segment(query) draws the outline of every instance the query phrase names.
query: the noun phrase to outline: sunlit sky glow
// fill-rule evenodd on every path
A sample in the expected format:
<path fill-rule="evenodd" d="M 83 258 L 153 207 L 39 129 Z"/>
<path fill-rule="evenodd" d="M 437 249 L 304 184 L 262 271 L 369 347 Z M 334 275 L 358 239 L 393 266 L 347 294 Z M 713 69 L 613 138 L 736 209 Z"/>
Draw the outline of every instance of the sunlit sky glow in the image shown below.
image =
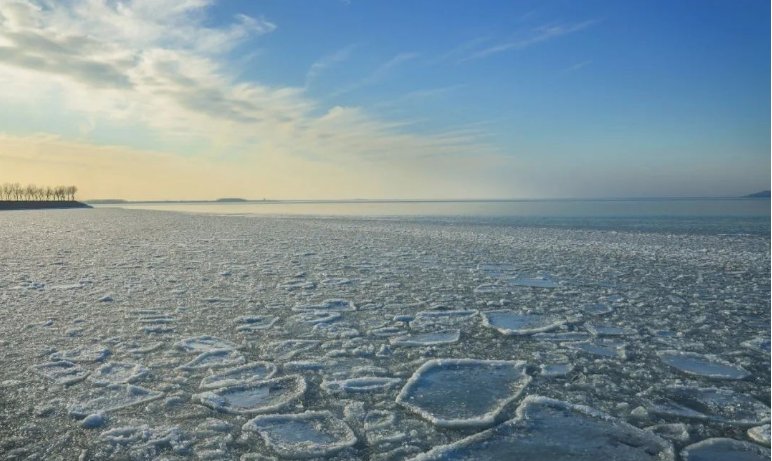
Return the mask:
<path fill-rule="evenodd" d="M 81 198 L 170 199 L 209 199 L 231 197 L 288 199 L 377 198 L 482 198 L 712 196 L 740 195 L 770 188 L 770 5 L 768 1 L 451 1 L 279 0 L 218 2 L 213 0 L 55 1 L 0 0 L 0 182 L 79 185 Z"/>

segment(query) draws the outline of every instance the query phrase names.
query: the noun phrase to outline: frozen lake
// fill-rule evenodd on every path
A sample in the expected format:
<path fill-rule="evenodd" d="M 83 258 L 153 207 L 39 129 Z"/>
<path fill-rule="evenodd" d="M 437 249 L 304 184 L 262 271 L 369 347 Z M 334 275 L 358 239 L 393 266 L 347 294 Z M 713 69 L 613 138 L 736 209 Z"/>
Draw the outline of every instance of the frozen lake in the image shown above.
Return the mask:
<path fill-rule="evenodd" d="M 713 203 L 667 210 L 617 203 L 576 211 L 517 213 L 448 210 L 407 212 L 335 213 L 322 207 L 315 217 L 280 210 L 265 214 L 241 208 L 261 205 L 227 204 L 205 210 L 153 205 L 138 209 L 55 210 L 0 213 L 0 454 L 3 459 L 175 459 L 502 460 L 769 460 L 770 340 L 770 273 L 769 200 Z"/>

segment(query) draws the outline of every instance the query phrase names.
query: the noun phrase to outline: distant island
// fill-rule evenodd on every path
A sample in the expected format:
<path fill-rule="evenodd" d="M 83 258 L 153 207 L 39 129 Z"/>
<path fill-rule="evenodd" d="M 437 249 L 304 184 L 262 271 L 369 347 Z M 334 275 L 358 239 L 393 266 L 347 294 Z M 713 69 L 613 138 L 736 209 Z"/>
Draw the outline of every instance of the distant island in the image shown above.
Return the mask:
<path fill-rule="evenodd" d="M 744 196 L 744 198 L 771 198 L 771 195 L 770 190 L 766 190 Z"/>
<path fill-rule="evenodd" d="M 249 201 L 243 198 L 230 198 L 226 197 L 224 198 L 219 198 L 214 201 L 217 202 L 246 202 Z"/>
<path fill-rule="evenodd" d="M 31 184 L 26 186 L 16 183 L 8 183 L 0 185 L 0 211 L 5 210 L 61 209 L 66 208 L 92 208 L 88 205 L 74 199 L 78 190 L 76 186 L 68 186 L 42 187 Z"/>

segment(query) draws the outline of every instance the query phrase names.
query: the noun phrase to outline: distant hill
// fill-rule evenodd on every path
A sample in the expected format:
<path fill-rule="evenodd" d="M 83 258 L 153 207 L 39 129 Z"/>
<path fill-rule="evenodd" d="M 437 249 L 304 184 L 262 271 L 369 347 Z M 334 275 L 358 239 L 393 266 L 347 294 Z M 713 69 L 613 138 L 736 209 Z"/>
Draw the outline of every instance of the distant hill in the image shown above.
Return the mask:
<path fill-rule="evenodd" d="M 123 199 L 96 199 L 92 200 L 87 200 L 86 203 L 93 204 L 116 204 L 127 203 L 127 201 Z"/>
<path fill-rule="evenodd" d="M 770 190 L 765 190 L 767 191 L 762 191 L 744 196 L 746 198 L 770 198 L 771 196 Z"/>
<path fill-rule="evenodd" d="M 216 200 L 214 201 L 219 202 L 245 202 L 248 200 L 241 198 L 229 198 L 225 197 L 227 198 L 219 198 Z"/>

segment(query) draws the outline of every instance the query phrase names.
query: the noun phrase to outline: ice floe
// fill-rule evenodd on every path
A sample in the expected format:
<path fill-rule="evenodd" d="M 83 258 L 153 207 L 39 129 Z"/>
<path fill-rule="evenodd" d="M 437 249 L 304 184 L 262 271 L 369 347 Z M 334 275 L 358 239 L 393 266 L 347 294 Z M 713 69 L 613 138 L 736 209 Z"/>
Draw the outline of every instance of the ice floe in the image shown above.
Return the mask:
<path fill-rule="evenodd" d="M 300 304 L 293 307 L 292 309 L 296 311 L 352 311 L 356 310 L 356 305 L 352 302 L 348 300 L 335 298 L 337 299 L 328 299 L 316 304 Z"/>
<path fill-rule="evenodd" d="M 739 380 L 746 378 L 751 374 L 748 371 L 737 365 L 732 364 L 719 358 L 714 356 L 673 350 L 665 350 L 657 353 L 662 362 L 687 374 L 714 379 Z"/>
<path fill-rule="evenodd" d="M 294 414 L 282 414 L 258 416 L 244 424 L 242 430 L 255 432 L 259 434 L 268 448 L 281 457 L 292 459 L 300 459 L 329 456 L 355 444 L 357 439 L 350 427 L 343 421 L 335 417 L 329 411 L 309 411 L 304 413 Z"/>
<path fill-rule="evenodd" d="M 301 375 L 291 375 L 283 377 L 229 386 L 215 390 L 193 395 L 193 400 L 218 411 L 240 414 L 256 414 L 277 411 L 300 398 L 306 391 L 306 383 Z"/>
<path fill-rule="evenodd" d="M 736 425 L 749 426 L 758 425 L 770 421 L 770 407 L 750 396 L 727 389 L 683 386 L 668 386 L 661 389 L 653 389 L 648 392 L 654 395 L 649 411 L 659 415 L 700 420 L 707 420 Z"/>
<path fill-rule="evenodd" d="M 614 311 L 613 307 L 607 304 L 603 303 L 592 303 L 590 304 L 586 304 L 581 307 L 581 311 L 588 315 L 597 316 L 608 314 Z"/>
<path fill-rule="evenodd" d="M 448 344 L 458 342 L 460 337 L 460 330 L 443 330 L 440 331 L 400 336 L 391 339 L 391 344 L 395 346 L 430 346 Z"/>
<path fill-rule="evenodd" d="M 426 362 L 416 370 L 397 396 L 396 402 L 414 412 L 438 426 L 447 427 L 481 427 L 493 424 L 499 412 L 510 402 L 517 398 L 531 380 L 525 370 L 526 362 L 516 361 L 462 359 L 434 359 Z"/>
<path fill-rule="evenodd" d="M 681 451 L 681 458 L 685 461 L 768 461 L 770 458 L 770 449 L 751 443 L 727 438 L 710 438 L 688 446 Z"/>
<path fill-rule="evenodd" d="M 99 345 L 93 345 L 89 346 L 84 346 L 69 350 L 66 351 L 56 352 L 51 355 L 51 360 L 64 360 L 72 362 L 100 362 L 105 360 L 111 353 L 110 349 Z"/>
<path fill-rule="evenodd" d="M 498 426 L 447 445 L 437 447 L 412 459 L 416 461 L 444 460 L 493 461 L 512 459 L 538 460 L 593 461 L 601 459 L 632 461 L 671 461 L 675 459 L 671 444 L 651 432 L 645 431 L 590 408 L 537 396 L 530 396 L 525 398 L 518 408 L 516 417 Z"/>
<path fill-rule="evenodd" d="M 330 323 L 340 319 L 343 315 L 339 312 L 333 312 L 321 310 L 313 310 L 300 313 L 289 317 L 289 320 L 293 322 L 299 322 L 311 324 L 313 325 L 321 323 Z"/>
<path fill-rule="evenodd" d="M 768 446 L 770 445 L 770 424 L 765 424 L 760 426 L 756 426 L 748 429 L 747 433 L 749 438 L 753 440 L 758 443 Z"/>
<path fill-rule="evenodd" d="M 598 339 L 600 340 L 591 341 L 569 342 L 564 344 L 566 347 L 594 355 L 607 358 L 613 358 L 626 359 L 626 343 L 616 340 L 608 340 Z"/>
<path fill-rule="evenodd" d="M 547 315 L 535 314 L 526 314 L 509 310 L 502 310 L 498 311 L 482 312 L 484 325 L 494 329 L 505 335 L 527 335 L 554 330 L 567 323 L 567 320 Z"/>
<path fill-rule="evenodd" d="M 271 378 L 276 372 L 276 366 L 268 362 L 253 362 L 203 378 L 199 386 L 200 389 L 207 390 L 240 384 L 246 384 L 255 381 L 261 381 Z"/>
<path fill-rule="evenodd" d="M 321 383 L 321 388 L 326 391 L 333 394 L 342 394 L 365 393 L 382 391 L 397 386 L 402 379 L 385 377 L 358 377 L 340 380 L 326 380 Z"/>
<path fill-rule="evenodd" d="M 770 349 L 771 345 L 770 336 L 769 335 L 765 336 L 761 336 L 742 342 L 741 345 L 749 349 L 768 355 L 770 355 Z"/>
<path fill-rule="evenodd" d="M 186 352 L 197 352 L 195 353 L 207 352 L 215 350 L 236 349 L 236 345 L 230 342 L 210 336 L 203 336 L 193 337 L 184 339 L 174 344 L 176 348 Z"/>
<path fill-rule="evenodd" d="M 304 352 L 312 350 L 321 344 L 321 341 L 317 340 L 306 340 L 297 339 L 293 340 L 281 340 L 269 343 L 265 348 L 265 353 L 270 356 L 280 360 L 289 360 Z"/>
<path fill-rule="evenodd" d="M 512 286 L 521 287 L 527 287 L 549 289 L 556 288 L 559 286 L 558 282 L 547 276 L 538 276 L 534 277 L 518 277 L 507 280 L 507 283 Z"/>
<path fill-rule="evenodd" d="M 139 364 L 124 362 L 110 362 L 98 367 L 90 377 L 91 380 L 97 383 L 115 383 L 119 384 L 132 383 L 146 376 L 148 372 L 147 368 Z"/>
<path fill-rule="evenodd" d="M 237 324 L 236 331 L 243 333 L 251 333 L 258 332 L 272 328 L 279 318 L 276 316 L 243 316 L 236 319 Z"/>
<path fill-rule="evenodd" d="M 110 385 L 95 388 L 81 398 L 81 401 L 71 404 L 68 410 L 71 415 L 77 418 L 82 418 L 91 414 L 102 413 L 117 410 L 151 401 L 162 397 L 164 393 L 154 391 L 141 387 L 129 384 L 108 384 Z"/>
<path fill-rule="evenodd" d="M 220 349 L 207 351 L 200 354 L 189 362 L 178 367 L 183 370 L 192 370 L 214 368 L 219 368 L 236 366 L 244 363 L 245 359 L 240 352 L 229 349 Z"/>
<path fill-rule="evenodd" d="M 59 384 L 66 385 L 74 384 L 83 380 L 89 375 L 89 371 L 82 368 L 74 363 L 63 360 L 58 361 L 49 362 L 31 366 L 30 369 L 34 372 Z"/>

